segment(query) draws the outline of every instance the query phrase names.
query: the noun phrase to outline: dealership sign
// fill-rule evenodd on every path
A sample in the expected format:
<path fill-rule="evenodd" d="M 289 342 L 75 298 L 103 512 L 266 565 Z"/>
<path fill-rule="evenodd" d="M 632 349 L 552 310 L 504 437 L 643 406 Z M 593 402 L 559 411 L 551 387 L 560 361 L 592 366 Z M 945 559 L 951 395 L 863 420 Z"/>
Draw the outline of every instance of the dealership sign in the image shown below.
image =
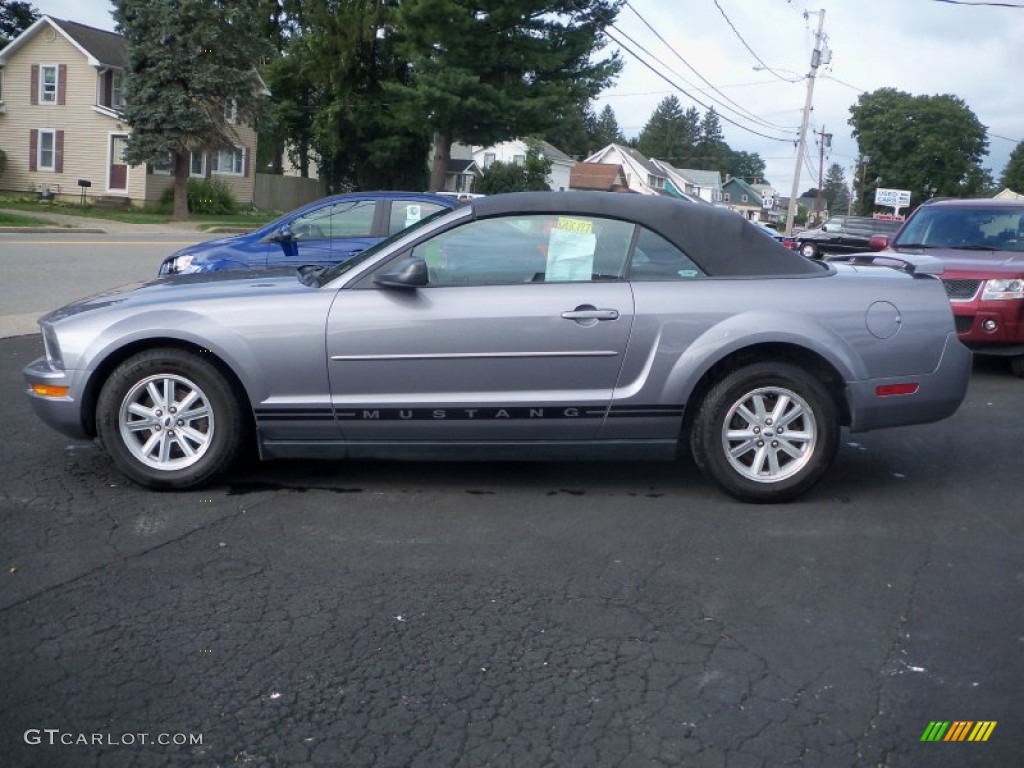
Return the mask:
<path fill-rule="evenodd" d="M 907 190 L 903 190 L 882 188 L 877 188 L 875 194 L 875 204 L 881 206 L 888 206 L 898 208 L 906 207 L 910 204 L 911 192 Z"/>

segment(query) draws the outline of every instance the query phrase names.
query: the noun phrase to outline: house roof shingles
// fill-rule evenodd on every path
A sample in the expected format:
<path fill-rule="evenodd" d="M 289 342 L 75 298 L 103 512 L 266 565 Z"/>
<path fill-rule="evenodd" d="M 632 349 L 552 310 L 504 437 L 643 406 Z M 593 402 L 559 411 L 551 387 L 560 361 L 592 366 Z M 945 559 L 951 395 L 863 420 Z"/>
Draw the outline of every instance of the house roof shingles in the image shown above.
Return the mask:
<path fill-rule="evenodd" d="M 51 21 L 102 64 L 109 67 L 124 68 L 126 63 L 126 47 L 124 39 L 121 35 L 87 26 L 79 23 L 50 17 Z"/>
<path fill-rule="evenodd" d="M 600 163 L 578 163 L 571 168 L 570 175 L 570 189 L 581 190 L 611 191 L 625 187 L 621 165 Z"/>

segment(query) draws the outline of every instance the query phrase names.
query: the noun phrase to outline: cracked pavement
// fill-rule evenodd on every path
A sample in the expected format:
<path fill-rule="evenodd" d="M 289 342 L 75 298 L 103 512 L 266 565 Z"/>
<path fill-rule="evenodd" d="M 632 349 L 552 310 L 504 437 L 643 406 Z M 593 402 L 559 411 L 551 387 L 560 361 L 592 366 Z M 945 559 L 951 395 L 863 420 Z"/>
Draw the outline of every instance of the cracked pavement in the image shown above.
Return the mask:
<path fill-rule="evenodd" d="M 737 504 L 704 483 L 690 464 L 436 464 L 295 462 L 242 467 L 224 483 L 191 493 L 147 493 L 122 478 L 94 445 L 70 443 L 35 419 L 21 391 L 20 367 L 38 354 L 37 338 L 0 339 L 0 412 L 8 437 L 0 445 L 0 642 L 4 687 L 0 705 L 0 766 L 730 766 L 1015 766 L 1024 750 L 1024 557 L 1024 516 L 1020 512 L 1022 384 L 997 364 L 977 364 L 967 403 L 952 420 L 935 425 L 844 437 L 837 464 L 823 484 L 798 503 L 770 508 Z M 202 745 L 25 743 L 28 729 L 58 729 L 62 735 L 202 734 Z M 986 743 L 920 743 L 932 720 L 994 720 L 999 723 Z"/>

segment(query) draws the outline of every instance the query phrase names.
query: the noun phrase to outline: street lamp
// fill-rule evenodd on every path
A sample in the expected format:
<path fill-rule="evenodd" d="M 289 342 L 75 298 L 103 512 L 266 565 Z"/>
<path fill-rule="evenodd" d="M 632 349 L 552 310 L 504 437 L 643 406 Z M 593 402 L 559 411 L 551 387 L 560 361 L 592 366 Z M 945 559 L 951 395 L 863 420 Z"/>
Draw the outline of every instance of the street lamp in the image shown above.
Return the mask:
<path fill-rule="evenodd" d="M 755 66 L 751 69 L 755 71 L 766 71 L 776 75 L 777 79 L 787 82 L 795 83 L 800 82 L 806 79 L 807 75 L 800 75 L 792 70 L 781 68 L 771 68 L 764 66 Z M 794 75 L 792 78 L 782 77 L 778 75 L 778 71 L 788 72 Z"/>

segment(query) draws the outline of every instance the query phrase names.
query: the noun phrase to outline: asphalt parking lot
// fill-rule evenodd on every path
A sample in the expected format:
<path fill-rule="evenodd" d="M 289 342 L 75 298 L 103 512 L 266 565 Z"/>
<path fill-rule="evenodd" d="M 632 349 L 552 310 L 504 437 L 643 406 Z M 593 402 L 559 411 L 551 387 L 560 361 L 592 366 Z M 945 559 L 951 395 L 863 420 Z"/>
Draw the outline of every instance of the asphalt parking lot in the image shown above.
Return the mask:
<path fill-rule="evenodd" d="M 70 444 L 33 417 L 21 390 L 20 367 L 39 353 L 35 336 L 0 339 L 0 421 L 5 427 L 0 466 L 0 615 L 4 694 L 0 701 L 0 765 L 663 766 L 1015 766 L 1024 750 L 1024 569 L 1021 503 L 1022 383 L 997 364 L 977 363 L 968 400 L 955 417 L 940 424 L 845 437 L 838 462 L 824 483 L 798 503 L 770 508 L 740 505 L 707 486 L 689 464 L 518 464 L 282 463 L 243 467 L 224 483 L 200 492 L 161 494 L 134 488 L 91 444 Z M 987 743 L 920 741 L 932 721 L 996 721 Z"/>

